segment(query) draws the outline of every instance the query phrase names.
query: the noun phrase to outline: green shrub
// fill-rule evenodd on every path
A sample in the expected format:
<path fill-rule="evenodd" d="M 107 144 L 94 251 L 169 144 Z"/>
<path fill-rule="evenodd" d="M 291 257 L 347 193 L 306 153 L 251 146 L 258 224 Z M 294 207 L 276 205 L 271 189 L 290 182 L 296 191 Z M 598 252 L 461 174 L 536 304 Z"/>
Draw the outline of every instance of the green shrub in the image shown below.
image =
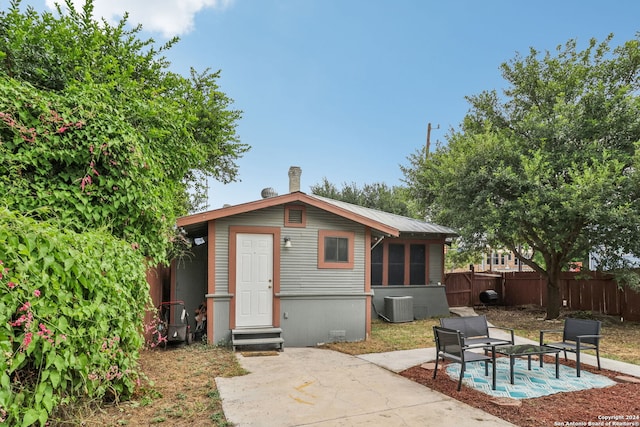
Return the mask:
<path fill-rule="evenodd" d="M 0 208 L 0 355 L 0 421 L 13 425 L 28 426 L 37 423 L 44 425 L 55 407 L 71 403 L 80 398 L 115 400 L 129 397 L 134 391 L 138 381 L 137 364 L 140 349 L 144 342 L 142 335 L 144 310 L 150 302 L 144 258 L 128 244 L 113 237 L 107 232 L 93 231 L 80 234 L 60 229 L 52 223 L 41 223 Z"/>

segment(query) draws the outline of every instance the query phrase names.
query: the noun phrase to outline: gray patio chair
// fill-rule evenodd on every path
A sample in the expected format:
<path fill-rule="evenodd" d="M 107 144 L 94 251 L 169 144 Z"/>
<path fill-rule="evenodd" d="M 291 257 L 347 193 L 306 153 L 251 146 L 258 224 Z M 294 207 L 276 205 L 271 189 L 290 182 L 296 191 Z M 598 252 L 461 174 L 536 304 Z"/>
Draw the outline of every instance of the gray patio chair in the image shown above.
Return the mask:
<path fill-rule="evenodd" d="M 468 316 L 441 318 L 440 323 L 442 327 L 461 331 L 464 337 L 466 345 L 470 347 L 477 347 L 507 345 L 514 345 L 514 330 L 511 328 L 506 328 L 490 326 L 485 315 L 479 315 L 477 316 Z M 490 335 L 490 330 L 501 330 L 510 333 L 510 339 L 498 338 Z"/>
<path fill-rule="evenodd" d="M 597 359 L 598 370 L 601 369 L 599 354 L 599 346 L 601 335 L 601 321 L 593 320 L 570 318 L 566 318 L 563 330 L 540 330 L 540 345 L 556 348 L 564 351 L 565 360 L 567 360 L 567 351 L 572 352 L 576 354 L 576 365 L 577 377 L 580 377 L 580 355 L 582 350 L 595 350 Z M 544 333 L 558 333 L 563 332 L 562 342 L 544 343 Z"/>
<path fill-rule="evenodd" d="M 469 347 L 464 344 L 464 337 L 460 331 L 436 326 L 433 326 L 434 338 L 436 345 L 436 363 L 433 376 L 434 380 L 436 377 L 440 358 L 454 362 L 460 363 L 461 367 L 457 390 L 460 391 L 466 363 L 485 361 L 485 375 L 488 375 L 488 363 L 492 362 L 492 388 L 496 390 L 495 346 L 492 346 L 492 356 L 490 357 L 485 354 L 476 353 L 468 350 Z"/>

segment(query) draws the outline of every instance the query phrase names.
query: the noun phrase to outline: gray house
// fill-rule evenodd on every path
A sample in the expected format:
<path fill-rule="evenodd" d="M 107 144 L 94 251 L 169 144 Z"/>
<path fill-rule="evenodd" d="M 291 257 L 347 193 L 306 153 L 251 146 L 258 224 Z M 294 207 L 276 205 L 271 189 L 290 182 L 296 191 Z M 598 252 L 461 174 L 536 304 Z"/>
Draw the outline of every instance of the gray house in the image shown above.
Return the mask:
<path fill-rule="evenodd" d="M 281 196 L 265 194 L 263 199 L 179 218 L 177 224 L 194 243 L 192 248 L 193 256 L 173 264 L 169 298 L 184 300 L 190 313 L 206 300 L 207 314 L 206 330 L 209 343 L 233 342 L 234 346 L 255 343 L 284 343 L 288 346 L 313 346 L 325 342 L 365 340 L 371 333 L 371 319 L 385 312 L 385 303 L 394 298 L 411 298 L 411 319 L 447 315 L 448 309 L 443 283 L 445 240 L 457 234 L 451 229 L 417 220 L 300 192 L 300 168 L 292 167 L 289 172 L 289 193 Z"/>

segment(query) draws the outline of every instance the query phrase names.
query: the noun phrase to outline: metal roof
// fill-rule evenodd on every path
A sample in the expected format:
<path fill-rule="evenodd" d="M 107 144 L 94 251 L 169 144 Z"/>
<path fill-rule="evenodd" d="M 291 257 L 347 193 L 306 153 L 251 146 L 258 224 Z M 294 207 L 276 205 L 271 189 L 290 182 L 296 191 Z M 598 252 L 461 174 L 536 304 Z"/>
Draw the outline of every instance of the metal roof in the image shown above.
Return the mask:
<path fill-rule="evenodd" d="M 456 232 L 450 228 L 415 219 L 328 198 L 312 194 L 308 195 L 302 192 L 293 192 L 281 196 L 269 197 L 269 198 L 182 217 L 177 219 L 177 226 L 184 228 L 190 234 L 206 234 L 208 221 L 269 207 L 294 202 L 302 202 L 347 218 L 370 227 L 382 234 L 398 237 L 399 233 L 405 234 L 424 235 L 428 234 L 449 237 L 459 236 Z"/>
<path fill-rule="evenodd" d="M 308 196 L 322 201 L 348 211 L 357 215 L 365 217 L 375 221 L 397 229 L 402 233 L 442 234 L 451 237 L 459 236 L 453 229 L 424 221 L 365 207 L 312 194 Z"/>

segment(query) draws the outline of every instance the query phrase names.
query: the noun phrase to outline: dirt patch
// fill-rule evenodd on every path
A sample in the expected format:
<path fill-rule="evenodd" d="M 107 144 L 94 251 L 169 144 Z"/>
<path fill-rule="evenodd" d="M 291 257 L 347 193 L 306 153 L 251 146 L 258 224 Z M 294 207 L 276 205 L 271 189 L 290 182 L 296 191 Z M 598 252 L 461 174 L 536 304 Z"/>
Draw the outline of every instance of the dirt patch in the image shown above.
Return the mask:
<path fill-rule="evenodd" d="M 74 414 L 58 414 L 65 419 L 52 420 L 51 426 L 123 426 L 134 427 L 155 425 L 164 426 L 194 426 L 199 427 L 228 426 L 221 404 L 214 377 L 244 375 L 244 371 L 239 365 L 233 353 L 228 350 L 200 344 L 195 344 L 188 346 L 183 345 L 164 349 L 142 351 L 140 359 L 141 370 L 146 378 L 142 383 L 137 395 L 130 401 L 98 407 L 87 405 L 83 408 L 74 408 Z"/>

